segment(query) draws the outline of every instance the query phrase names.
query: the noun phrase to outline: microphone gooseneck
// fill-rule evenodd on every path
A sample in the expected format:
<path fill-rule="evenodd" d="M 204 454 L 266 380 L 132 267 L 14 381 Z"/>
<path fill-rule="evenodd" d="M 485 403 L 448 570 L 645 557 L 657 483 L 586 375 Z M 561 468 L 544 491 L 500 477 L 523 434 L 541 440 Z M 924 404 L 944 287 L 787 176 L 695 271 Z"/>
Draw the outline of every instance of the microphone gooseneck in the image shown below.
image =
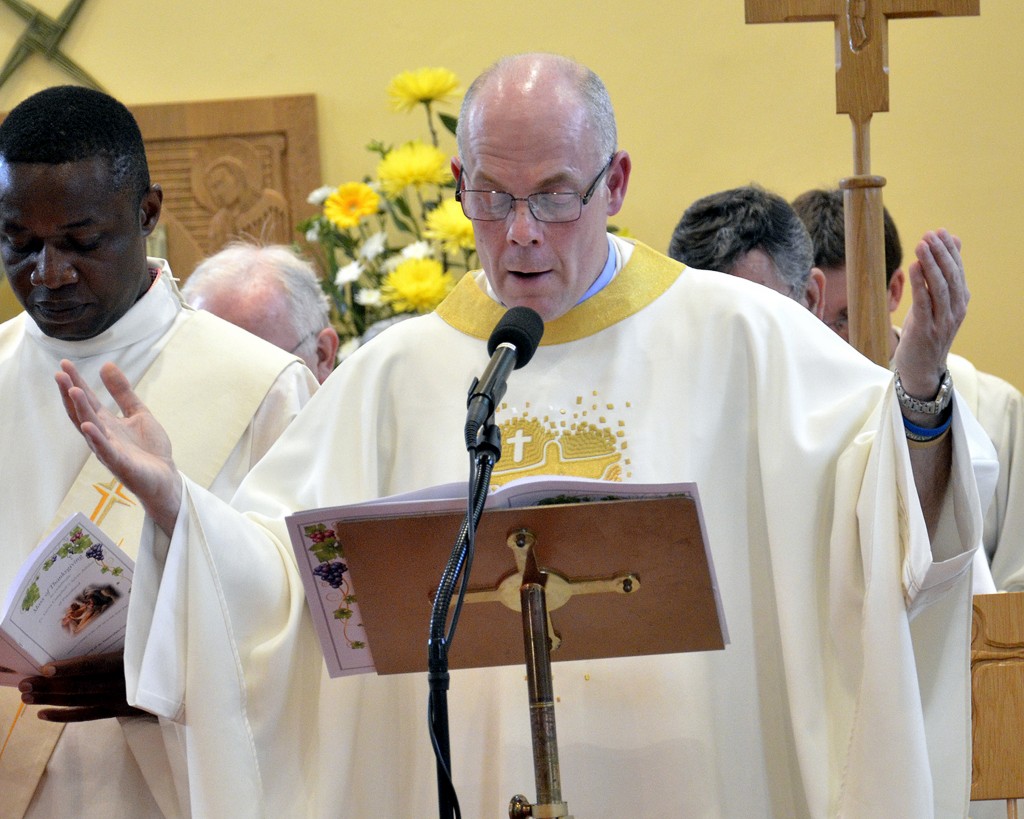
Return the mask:
<path fill-rule="evenodd" d="M 488 350 L 491 358 L 481 377 L 474 380 L 470 387 L 467 402 L 467 416 L 465 428 L 465 441 L 468 449 L 475 448 L 482 428 L 494 412 L 506 391 L 508 377 L 513 369 L 520 368 L 530 361 L 539 345 L 544 329 L 543 321 L 537 312 L 527 307 L 518 306 L 509 309 L 498 322 L 488 341 Z"/>
<path fill-rule="evenodd" d="M 465 441 L 470 457 L 470 474 L 466 516 L 442 575 L 432 606 L 428 644 L 428 679 L 430 691 L 428 703 L 428 727 L 436 763 L 439 819 L 460 819 L 461 813 L 452 779 L 447 697 L 450 682 L 448 670 L 448 651 L 453 640 L 469 579 L 475 546 L 475 534 L 488 496 L 491 473 L 501 454 L 500 430 L 493 421 L 493 414 L 506 390 L 507 380 L 512 370 L 524 366 L 534 355 L 544 330 L 542 318 L 530 308 L 513 307 L 499 320 L 487 344 L 491 359 L 481 377 L 474 379 L 468 393 Z M 455 605 L 449 620 L 449 609 L 454 595 Z"/>

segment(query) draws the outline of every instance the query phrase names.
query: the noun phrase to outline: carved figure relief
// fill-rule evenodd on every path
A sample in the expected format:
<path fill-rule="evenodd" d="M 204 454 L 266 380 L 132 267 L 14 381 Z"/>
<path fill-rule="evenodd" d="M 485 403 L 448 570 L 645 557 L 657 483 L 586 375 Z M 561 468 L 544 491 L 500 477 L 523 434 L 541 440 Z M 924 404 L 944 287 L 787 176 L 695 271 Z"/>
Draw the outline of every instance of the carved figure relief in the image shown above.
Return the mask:
<path fill-rule="evenodd" d="M 869 0 L 847 0 L 847 12 L 850 36 L 850 49 L 856 52 L 868 45 L 869 37 L 867 23 L 868 6 Z"/>
<path fill-rule="evenodd" d="M 280 151 L 265 140 L 255 144 L 232 138 L 221 144 L 208 145 L 197 151 L 191 183 L 195 199 L 211 214 L 207 238 L 207 251 L 212 252 L 234 239 L 251 239 L 265 242 L 282 243 L 290 240 L 289 207 L 283 195 L 272 187 L 274 166 L 280 167 Z M 267 156 L 269 173 L 264 173 L 259 153 Z"/>
<path fill-rule="evenodd" d="M 144 136 L 152 180 L 164 189 L 164 201 L 160 224 L 150 243 L 152 255 L 165 255 L 178 278 L 185 279 L 202 259 L 236 239 L 287 244 L 298 238 L 293 227 L 312 210 L 305 197 L 320 184 L 315 101 L 311 96 L 261 98 L 132 107 Z"/>

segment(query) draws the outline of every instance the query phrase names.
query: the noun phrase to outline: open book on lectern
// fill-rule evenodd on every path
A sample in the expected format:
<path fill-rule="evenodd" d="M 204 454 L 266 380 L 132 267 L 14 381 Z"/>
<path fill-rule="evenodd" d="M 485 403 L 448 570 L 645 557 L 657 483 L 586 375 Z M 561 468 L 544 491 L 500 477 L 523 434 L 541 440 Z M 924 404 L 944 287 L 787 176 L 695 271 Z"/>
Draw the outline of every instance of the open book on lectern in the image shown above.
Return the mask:
<path fill-rule="evenodd" d="M 559 476 L 535 476 L 511 481 L 490 493 L 478 529 L 469 587 L 449 655 L 451 669 L 523 663 L 523 644 L 518 592 L 525 565 L 540 571 L 547 592 L 553 661 L 723 649 L 729 640 L 696 484 L 632 484 Z M 285 518 L 313 621 L 331 677 L 370 672 L 385 674 L 425 671 L 432 599 L 466 513 L 466 483 L 442 485 L 358 504 L 307 510 Z"/>

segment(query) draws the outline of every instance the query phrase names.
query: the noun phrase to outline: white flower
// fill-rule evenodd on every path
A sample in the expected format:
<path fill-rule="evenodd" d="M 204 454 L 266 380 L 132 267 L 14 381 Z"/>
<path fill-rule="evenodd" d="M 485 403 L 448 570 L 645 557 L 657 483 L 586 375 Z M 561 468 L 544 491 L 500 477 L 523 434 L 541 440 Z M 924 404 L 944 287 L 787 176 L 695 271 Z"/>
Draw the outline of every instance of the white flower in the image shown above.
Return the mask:
<path fill-rule="evenodd" d="M 411 243 L 402 249 L 401 253 L 402 259 L 419 259 L 433 257 L 433 249 L 430 243 L 426 241 L 421 240 Z"/>
<path fill-rule="evenodd" d="M 318 206 L 322 206 L 328 196 L 335 191 L 335 187 L 331 186 L 321 186 L 310 193 L 307 198 L 307 203 Z"/>
<path fill-rule="evenodd" d="M 354 353 L 357 348 L 361 345 L 361 341 L 359 337 L 352 337 L 342 343 L 338 351 L 337 358 L 339 362 L 343 360 Z"/>
<path fill-rule="evenodd" d="M 306 241 L 310 243 L 316 243 L 319 239 L 319 224 L 315 222 L 307 231 L 305 234 Z"/>
<path fill-rule="evenodd" d="M 364 242 L 359 251 L 360 257 L 369 261 L 379 256 L 385 251 L 387 236 L 383 230 L 372 235 Z"/>
<path fill-rule="evenodd" d="M 338 269 L 334 282 L 335 286 L 342 287 L 346 284 L 356 281 L 364 270 L 358 261 L 354 261 Z"/>
<path fill-rule="evenodd" d="M 390 272 L 404 262 L 410 259 L 415 259 L 432 258 L 434 254 L 434 249 L 430 242 L 421 240 L 411 243 L 406 246 L 397 254 L 390 257 L 384 262 L 383 266 L 384 272 Z"/>
<path fill-rule="evenodd" d="M 355 301 L 362 306 L 367 307 L 377 307 L 381 306 L 383 302 L 380 290 L 375 288 L 362 288 L 355 296 Z"/>

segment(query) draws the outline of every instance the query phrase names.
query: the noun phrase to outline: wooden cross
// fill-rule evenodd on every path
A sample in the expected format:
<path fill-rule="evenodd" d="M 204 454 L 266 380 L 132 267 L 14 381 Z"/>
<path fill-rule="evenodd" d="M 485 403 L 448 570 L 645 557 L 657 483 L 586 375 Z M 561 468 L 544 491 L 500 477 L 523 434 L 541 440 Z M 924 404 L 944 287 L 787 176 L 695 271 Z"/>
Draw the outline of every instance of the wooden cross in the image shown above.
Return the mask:
<path fill-rule="evenodd" d="M 836 87 L 837 113 L 849 115 L 853 124 L 854 176 L 840 181 L 844 192 L 846 260 L 851 343 L 864 354 L 884 367 L 888 365 L 890 324 L 887 310 L 884 266 L 883 206 L 881 192 L 885 178 L 870 175 L 869 125 L 873 112 L 889 110 L 887 22 L 892 18 L 978 15 L 980 0 L 745 0 L 746 23 L 833 21 L 836 39 Z"/>

